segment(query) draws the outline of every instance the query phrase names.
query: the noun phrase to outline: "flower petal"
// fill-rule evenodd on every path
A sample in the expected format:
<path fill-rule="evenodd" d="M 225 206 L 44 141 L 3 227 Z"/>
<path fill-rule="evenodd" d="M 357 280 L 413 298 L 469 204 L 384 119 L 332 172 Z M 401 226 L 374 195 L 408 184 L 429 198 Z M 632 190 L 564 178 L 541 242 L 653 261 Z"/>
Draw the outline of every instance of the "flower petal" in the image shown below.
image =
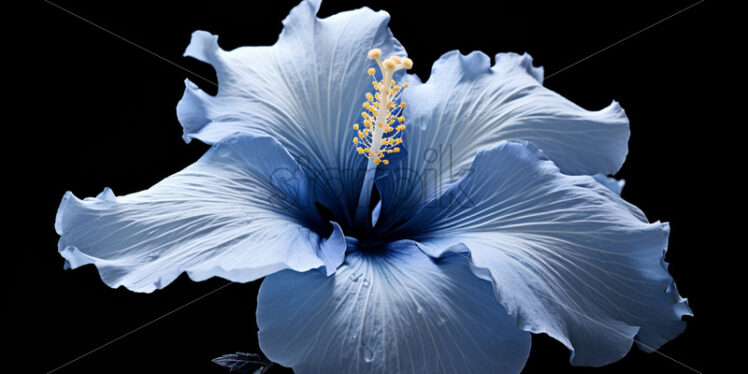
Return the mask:
<path fill-rule="evenodd" d="M 435 262 L 419 251 L 412 241 L 391 243 L 384 253 L 349 252 L 345 263 L 333 277 L 328 278 L 317 272 L 298 273 L 291 271 L 279 272 L 265 279 L 259 291 L 257 315 L 260 347 L 270 360 L 292 368 L 298 373 L 518 373 L 529 355 L 530 335 L 516 327 L 515 321 L 494 298 L 491 284 L 474 276 L 471 271 L 468 257 L 449 254 Z"/>
<path fill-rule="evenodd" d="M 217 73 L 219 88 L 216 96 L 210 96 L 188 81 L 185 93 L 177 108 L 177 113 L 184 130 L 185 141 L 195 138 L 207 143 L 213 143 L 235 132 L 271 135 L 280 141 L 298 161 L 309 178 L 314 178 L 315 198 L 341 218 L 354 211 L 365 172 L 366 160 L 354 151 L 352 125 L 361 119 L 362 104 L 365 100 L 365 93 L 371 90 L 371 80 L 366 71 L 375 64 L 366 58 L 369 48 L 380 48 L 385 55 L 395 54 L 404 56 L 405 52 L 386 26 L 390 17 L 385 11 L 375 12 L 367 8 L 343 12 L 322 20 L 316 17 L 320 1 L 304 1 L 295 7 L 284 21 L 284 28 L 276 44 L 272 46 L 238 48 L 231 51 L 224 51 L 217 45 L 217 36 L 201 31 L 195 32 L 185 54 L 213 65 Z"/>
<path fill-rule="evenodd" d="M 426 235 L 414 237 L 428 254 L 438 257 L 445 251 L 470 252 L 478 275 L 493 282 L 498 299 L 517 320 L 522 328 L 535 333 L 546 333 L 572 349 L 572 364 L 598 366 L 620 359 L 629 349 L 635 336 L 643 347 L 657 348 L 683 331 L 686 323 L 680 317 L 691 314 L 685 300 L 679 296 L 663 260 L 667 246 L 669 226 L 661 223 L 649 224 L 642 212 L 590 177 L 565 175 L 532 144 L 524 142 L 505 142 L 476 156 L 470 174 L 458 182 L 400 230 L 416 227 Z"/>
<path fill-rule="evenodd" d="M 623 179 L 618 180 L 612 177 L 609 177 L 603 174 L 596 174 L 592 176 L 594 179 L 614 192 L 618 195 L 621 195 L 622 190 L 625 185 L 625 180 Z"/>
<path fill-rule="evenodd" d="M 445 53 L 434 65 L 429 79 L 424 84 L 414 84 L 403 92 L 403 99 L 408 105 L 405 114 L 408 126 L 403 142 L 408 154 L 399 162 L 390 161 L 390 176 L 378 179 L 383 198 L 382 216 L 396 222 L 411 215 L 412 211 L 442 192 L 442 186 L 457 179 L 470 165 L 476 153 L 481 149 L 492 146 L 503 140 L 526 140 L 535 144 L 566 173 L 591 175 L 596 173 L 613 174 L 620 168 L 626 156 L 629 133 L 628 120 L 622 108 L 615 102 L 600 111 L 588 111 L 578 106 L 542 85 L 543 70 L 532 66 L 532 58 L 526 54 L 503 53 L 496 55 L 494 67 L 490 67 L 490 58 L 479 51 L 465 56 L 456 51 Z"/>
<path fill-rule="evenodd" d="M 322 238 L 311 228 L 322 224 L 313 207 L 308 206 L 306 180 L 293 159 L 278 142 L 269 137 L 245 135 L 227 139 L 215 145 L 196 163 L 144 191 L 116 198 L 109 188 L 95 198 L 78 199 L 69 192 L 65 194 L 57 214 L 55 226 L 60 237 L 58 250 L 72 268 L 92 263 L 97 267 L 104 282 L 111 287 L 124 286 L 133 291 L 148 292 L 164 287 L 185 270 L 196 281 L 217 275 L 236 282 L 247 282 L 284 269 L 304 271 L 326 265 L 329 272 L 339 265 L 346 247 L 340 228 L 336 224 L 329 239 Z"/>

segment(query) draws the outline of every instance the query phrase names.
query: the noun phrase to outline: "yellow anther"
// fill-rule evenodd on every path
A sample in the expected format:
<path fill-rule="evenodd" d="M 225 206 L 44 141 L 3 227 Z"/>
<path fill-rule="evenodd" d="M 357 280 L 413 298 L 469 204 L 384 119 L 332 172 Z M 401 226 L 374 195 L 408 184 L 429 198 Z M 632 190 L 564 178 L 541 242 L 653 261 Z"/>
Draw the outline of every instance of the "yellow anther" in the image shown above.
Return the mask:
<path fill-rule="evenodd" d="M 381 161 L 379 158 L 377 158 L 373 160 L 376 165 L 379 165 Z"/>
<path fill-rule="evenodd" d="M 380 49 L 376 48 L 372 49 L 368 52 L 368 58 L 371 59 L 376 59 L 380 57 L 382 53 L 382 52 Z"/>
<path fill-rule="evenodd" d="M 366 119 L 370 119 L 370 115 L 368 113 L 364 112 L 361 113 L 363 118 Z"/>
<path fill-rule="evenodd" d="M 408 69 L 412 68 L 413 64 L 413 61 L 409 58 L 403 58 L 401 62 L 404 68 Z"/>
<path fill-rule="evenodd" d="M 397 117 L 397 119 L 399 122 L 403 122 L 405 121 L 405 117 L 404 116 L 401 116 Z"/>
<path fill-rule="evenodd" d="M 393 80 L 391 80 L 390 85 L 391 86 L 395 86 L 396 84 L 397 83 Z"/>
<path fill-rule="evenodd" d="M 401 102 L 399 106 L 404 109 L 406 107 L 406 103 L 405 102 Z"/>
<path fill-rule="evenodd" d="M 364 153 L 364 149 L 361 147 L 357 147 L 357 150 L 358 154 L 362 154 Z"/>
<path fill-rule="evenodd" d="M 353 144 L 358 144 L 358 138 L 355 138 L 354 136 L 353 140 Z"/>
<path fill-rule="evenodd" d="M 388 165 L 389 163 L 389 161 L 387 160 L 383 160 L 381 161 L 385 164 L 383 165 Z"/>
<path fill-rule="evenodd" d="M 401 88 L 398 86 L 396 85 L 392 87 L 392 91 L 396 93 L 400 91 Z"/>
<path fill-rule="evenodd" d="M 358 137 L 362 139 L 363 139 L 364 135 L 364 133 L 360 131 L 358 131 Z"/>
<path fill-rule="evenodd" d="M 377 71 L 373 68 L 371 68 L 367 70 L 367 74 L 373 76 L 376 72 Z"/>
<path fill-rule="evenodd" d="M 368 101 L 372 101 L 374 100 L 374 96 L 370 93 L 367 92 L 365 97 Z"/>
<path fill-rule="evenodd" d="M 403 88 L 408 88 L 408 86 L 409 86 L 407 82 L 406 82 L 404 83 L 403 84 Z"/>
<path fill-rule="evenodd" d="M 365 127 L 371 127 L 372 125 L 372 121 L 368 120 L 366 120 L 363 122 Z"/>
<path fill-rule="evenodd" d="M 394 57 L 390 57 L 397 63 L 400 63 L 402 60 L 402 58 L 397 56 L 392 56 Z"/>
<path fill-rule="evenodd" d="M 358 124 L 354 124 L 353 127 L 354 130 L 359 130 L 359 126 Z"/>
<path fill-rule="evenodd" d="M 393 152 L 398 153 L 400 152 L 400 148 L 398 147 L 394 148 L 393 147 Z"/>
<path fill-rule="evenodd" d="M 366 136 L 367 135 L 371 132 L 371 129 L 367 128 L 363 130 L 363 132 Z"/>
<path fill-rule="evenodd" d="M 384 67 L 388 69 L 394 69 L 397 64 L 395 61 L 390 58 L 387 58 L 383 63 Z"/>

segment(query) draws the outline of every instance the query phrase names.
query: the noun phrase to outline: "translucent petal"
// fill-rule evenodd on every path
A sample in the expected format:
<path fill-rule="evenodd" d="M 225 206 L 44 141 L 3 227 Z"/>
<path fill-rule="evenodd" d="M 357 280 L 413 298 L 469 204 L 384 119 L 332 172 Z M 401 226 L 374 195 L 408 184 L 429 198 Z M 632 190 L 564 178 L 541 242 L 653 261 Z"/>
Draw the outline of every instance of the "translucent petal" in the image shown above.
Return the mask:
<path fill-rule="evenodd" d="M 133 291 L 148 292 L 164 287 L 184 271 L 197 281 L 217 276 L 238 282 L 247 282 L 284 269 L 304 271 L 325 265 L 330 273 L 341 263 L 345 247 L 344 237 L 336 223 L 329 239 L 320 237 L 311 227 L 323 227 L 313 208 L 309 206 L 306 180 L 293 159 L 280 144 L 271 138 L 247 135 L 227 139 L 213 146 L 199 161 L 142 192 L 116 197 L 109 188 L 95 198 L 78 199 L 69 192 L 65 194 L 58 211 L 55 226 L 60 238 L 59 251 L 72 269 L 87 264 L 95 264 L 103 281 L 111 287 L 124 286 Z"/>
<path fill-rule="evenodd" d="M 412 241 L 400 241 L 389 245 L 385 252 L 371 253 L 351 252 L 335 275 L 328 278 L 318 272 L 299 273 L 291 271 L 279 272 L 265 279 L 259 292 L 257 314 L 260 347 L 270 360 L 292 368 L 297 373 L 515 373 L 521 370 L 529 354 L 530 342 L 529 334 L 518 329 L 515 322 L 495 299 L 490 283 L 475 277 L 470 270 L 468 257 L 450 253 L 435 262 L 418 250 Z"/>
<path fill-rule="evenodd" d="M 213 143 L 234 132 L 271 135 L 281 142 L 297 160 L 311 181 L 314 198 L 322 203 L 342 220 L 354 211 L 363 180 L 366 159 L 354 152 L 352 124 L 362 121 L 361 112 L 366 93 L 372 89 L 371 80 L 366 71 L 376 64 L 366 56 L 370 48 L 380 48 L 385 56 L 395 54 L 405 57 L 405 52 L 386 26 L 390 17 L 385 11 L 375 12 L 367 8 L 344 12 L 320 20 L 316 16 L 320 1 L 304 1 L 295 7 L 284 21 L 284 29 L 274 46 L 242 47 L 228 52 L 220 48 L 216 36 L 203 31 L 195 32 L 185 54 L 211 64 L 216 70 L 219 87 L 217 96 L 210 96 L 188 81 L 184 95 L 177 108 L 177 113 L 184 130 L 185 141 L 195 138 L 207 143 Z"/>
<path fill-rule="evenodd" d="M 648 223 L 643 213 L 589 176 L 566 176 L 532 144 L 524 142 L 505 142 L 476 156 L 469 175 L 452 185 L 446 193 L 429 205 L 401 229 L 422 232 L 414 237 L 426 253 L 438 258 L 444 251 L 467 252 L 472 256 L 478 275 L 494 283 L 497 297 L 523 329 L 536 333 L 547 333 L 572 350 L 572 364 L 598 366 L 620 359 L 629 351 L 634 337 L 644 347 L 656 348 L 679 334 L 686 326 L 681 316 L 691 314 L 685 300 L 679 296 L 664 261 L 669 231 L 668 224 Z"/>

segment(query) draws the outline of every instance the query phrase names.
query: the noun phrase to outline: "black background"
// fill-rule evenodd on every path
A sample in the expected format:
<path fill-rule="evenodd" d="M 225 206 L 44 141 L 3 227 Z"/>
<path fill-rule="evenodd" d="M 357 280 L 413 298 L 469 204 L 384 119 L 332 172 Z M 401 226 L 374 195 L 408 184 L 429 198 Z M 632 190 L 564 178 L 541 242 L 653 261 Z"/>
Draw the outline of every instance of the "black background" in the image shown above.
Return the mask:
<path fill-rule="evenodd" d="M 30 70 L 21 73 L 20 100 L 33 109 L 24 109 L 16 122 L 5 125 L 20 130 L 20 134 L 4 131 L 16 157 L 7 160 L 6 199 L 19 210 L 10 226 L 15 243 L 6 245 L 4 273 L 3 342 L 3 372 L 48 372 L 227 283 L 219 278 L 195 284 L 184 275 L 163 290 L 148 295 L 105 287 L 92 265 L 66 272 L 56 249 L 57 236 L 52 224 L 62 193 L 71 189 L 78 197 L 93 196 L 109 185 L 119 195 L 142 190 L 195 161 L 208 147 L 197 142 L 184 144 L 175 111 L 186 76 L 212 94 L 216 89 L 198 77 L 141 50 L 49 4 L 39 1 L 34 10 L 35 23 L 22 30 L 25 49 L 8 52 L 11 58 Z M 717 2 L 707 1 L 546 80 L 546 85 L 587 109 L 600 109 L 615 98 L 626 109 L 632 128 L 629 157 L 617 176 L 628 180 L 622 196 L 644 210 L 651 220 L 671 221 L 670 270 L 695 313 L 684 333 L 659 351 L 702 371 L 712 368 L 716 359 L 707 353 L 715 311 L 706 258 L 726 250 L 738 250 L 721 238 L 719 202 L 728 192 L 720 187 L 733 182 L 730 150 L 722 139 L 735 124 L 716 115 L 724 104 L 722 87 L 733 73 L 721 49 Z M 414 71 L 425 81 L 432 62 L 449 49 L 481 50 L 491 55 L 501 51 L 529 52 L 550 75 L 696 2 L 692 1 L 638 2 L 550 2 L 500 2 L 496 4 L 462 0 L 442 5 L 426 5 L 411 1 L 324 1 L 320 17 L 365 5 L 391 13 L 391 28 L 415 62 Z M 218 355 L 235 351 L 258 352 L 254 315 L 258 283 L 233 284 L 60 369 L 57 373 L 226 373 L 209 361 Z M 197 74 L 215 80 L 215 74 L 210 66 L 181 56 L 193 30 L 202 29 L 219 35 L 222 48 L 273 44 L 282 27 L 281 21 L 298 0 L 228 2 L 64 1 L 53 2 Z M 635 350 L 618 362 L 599 369 L 571 367 L 566 348 L 545 336 L 535 336 L 525 373 L 558 372 L 566 373 L 691 372 L 666 357 Z"/>

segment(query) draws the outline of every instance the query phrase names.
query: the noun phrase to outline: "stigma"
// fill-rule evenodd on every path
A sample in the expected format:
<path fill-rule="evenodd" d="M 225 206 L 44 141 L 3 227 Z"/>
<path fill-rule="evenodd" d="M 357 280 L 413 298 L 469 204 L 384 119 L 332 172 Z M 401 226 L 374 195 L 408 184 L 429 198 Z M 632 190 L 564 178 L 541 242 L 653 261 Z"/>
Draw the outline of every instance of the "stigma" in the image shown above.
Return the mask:
<path fill-rule="evenodd" d="M 379 80 L 374 79 L 372 83 L 375 94 L 367 93 L 363 106 L 361 126 L 357 123 L 352 126 L 355 133 L 353 140 L 357 152 L 373 162 L 377 165 L 382 164 L 386 165 L 390 162 L 385 158 L 388 154 L 400 152 L 403 132 L 406 128 L 405 118 L 402 114 L 406 106 L 405 102 L 400 101 L 400 97 L 404 89 L 408 87 L 407 83 L 399 85 L 393 80 L 393 76 L 396 71 L 403 69 L 410 69 L 413 64 L 412 60 L 406 57 L 392 56 L 382 60 L 380 49 L 375 48 L 368 52 L 368 58 L 376 61 L 383 79 Z M 376 73 L 376 68 L 370 68 L 367 72 L 370 76 L 374 77 Z"/>

